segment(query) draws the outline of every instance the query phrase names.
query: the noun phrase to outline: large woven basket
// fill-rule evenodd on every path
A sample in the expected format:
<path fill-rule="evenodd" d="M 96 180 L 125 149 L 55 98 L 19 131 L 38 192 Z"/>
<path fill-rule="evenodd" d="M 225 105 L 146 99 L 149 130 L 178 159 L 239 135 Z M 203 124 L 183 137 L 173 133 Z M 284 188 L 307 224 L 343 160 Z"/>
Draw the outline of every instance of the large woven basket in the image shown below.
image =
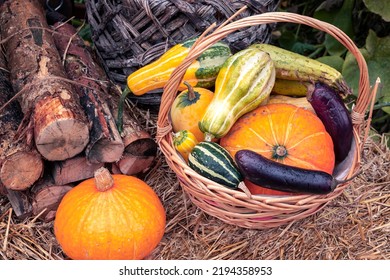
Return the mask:
<path fill-rule="evenodd" d="M 183 0 L 124 0 L 120 1 L 108 0 L 86 0 L 87 17 L 91 28 L 93 41 L 96 47 L 96 51 L 108 75 L 112 81 L 124 88 L 127 76 L 136 70 L 160 57 L 170 47 L 187 39 L 200 35 L 209 26 L 215 22 L 219 24 L 225 21 L 243 6 L 248 5 L 247 9 L 237 17 L 242 17 L 274 11 L 278 6 L 279 0 L 209 0 L 205 1 Z M 224 38 L 233 51 L 243 49 L 255 41 L 260 42 L 267 42 L 271 39 L 272 24 L 264 25 L 248 26 L 230 34 Z M 160 105 L 162 89 L 140 96 L 130 94 L 130 98 L 140 104 Z"/>
<path fill-rule="evenodd" d="M 176 174 L 183 189 L 189 196 L 193 203 L 205 212 L 228 223 L 247 228 L 253 228 L 258 229 L 275 227 L 302 219 L 319 211 L 332 200 L 341 194 L 348 186 L 349 182 L 338 186 L 334 191 L 326 195 L 308 195 L 278 196 L 256 195 L 249 196 L 240 190 L 231 190 L 207 179 L 194 172 L 182 159 L 176 152 L 172 142 L 172 128 L 168 116 L 170 108 L 177 93 L 178 86 L 188 66 L 206 49 L 213 44 L 236 30 L 250 26 L 275 22 L 288 22 L 307 25 L 330 34 L 343 44 L 356 58 L 360 71 L 360 76 L 358 98 L 351 114 L 353 123 L 354 139 L 351 149 L 347 158 L 335 167 L 334 176 L 339 179 L 351 178 L 358 170 L 361 164 L 361 152 L 364 141 L 363 133 L 368 123 L 365 119 L 365 114 L 370 102 L 370 91 L 368 71 L 365 60 L 352 40 L 339 29 L 332 25 L 309 17 L 291 13 L 279 12 L 272 12 L 246 17 L 220 27 L 209 34 L 205 34 L 194 44 L 187 57 L 173 73 L 164 90 L 160 107 L 157 126 L 157 141 L 170 167 Z"/>

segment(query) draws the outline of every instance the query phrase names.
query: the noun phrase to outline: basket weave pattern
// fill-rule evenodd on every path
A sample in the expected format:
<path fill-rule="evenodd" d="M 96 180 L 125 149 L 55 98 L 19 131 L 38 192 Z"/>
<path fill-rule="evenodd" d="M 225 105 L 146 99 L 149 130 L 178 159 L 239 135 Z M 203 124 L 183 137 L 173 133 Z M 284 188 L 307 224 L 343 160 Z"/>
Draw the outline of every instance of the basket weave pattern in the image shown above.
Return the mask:
<path fill-rule="evenodd" d="M 86 5 L 87 15 L 91 28 L 93 41 L 96 46 L 97 53 L 108 75 L 112 81 L 124 88 L 126 79 L 129 74 L 160 57 L 168 48 L 189 38 L 200 35 L 206 28 L 215 22 L 219 25 L 230 17 L 238 10 L 247 4 L 248 8 L 238 16 L 240 18 L 266 12 L 274 11 L 278 5 L 279 0 L 205 0 L 201 1 L 187 0 L 125 0 L 121 1 L 99 0 L 87 0 Z M 260 42 L 269 42 L 272 30 L 271 25 L 260 25 L 256 26 L 249 26 L 245 29 L 240 29 L 223 39 L 229 44 L 233 51 L 243 49 L 255 41 Z M 143 103 L 160 103 L 160 98 L 149 98 L 153 93 L 136 98 Z M 160 90 L 154 97 L 162 95 Z"/>
<path fill-rule="evenodd" d="M 361 163 L 360 155 L 364 141 L 361 136 L 366 124 L 364 119 L 366 111 L 370 101 L 370 93 L 368 71 L 365 60 L 352 40 L 344 33 L 336 27 L 330 24 L 305 16 L 290 13 L 278 12 L 270 12 L 246 17 L 220 27 L 215 30 L 210 34 L 205 34 L 198 39 L 181 65 L 174 72 L 163 91 L 157 126 L 157 141 L 170 167 L 176 174 L 184 191 L 188 194 L 193 203 L 205 212 L 228 223 L 247 228 L 261 229 L 274 227 L 289 223 L 306 217 L 319 211 L 328 203 L 342 193 L 349 183 L 340 184 L 333 192 L 326 195 L 310 195 L 276 196 L 256 195 L 248 197 L 244 192 L 237 190 L 231 190 L 201 176 L 192 170 L 178 155 L 173 145 L 172 136 L 172 128 L 168 118 L 169 111 L 177 92 L 178 86 L 186 70 L 194 59 L 198 57 L 202 52 L 216 42 L 224 38 L 234 31 L 250 26 L 279 22 L 290 22 L 300 24 L 304 24 L 323 31 L 333 36 L 345 46 L 355 57 L 360 69 L 358 98 L 351 114 L 353 123 L 354 139 L 352 147 L 346 160 L 336 166 L 333 175 L 339 179 L 351 178 L 359 169 Z"/>

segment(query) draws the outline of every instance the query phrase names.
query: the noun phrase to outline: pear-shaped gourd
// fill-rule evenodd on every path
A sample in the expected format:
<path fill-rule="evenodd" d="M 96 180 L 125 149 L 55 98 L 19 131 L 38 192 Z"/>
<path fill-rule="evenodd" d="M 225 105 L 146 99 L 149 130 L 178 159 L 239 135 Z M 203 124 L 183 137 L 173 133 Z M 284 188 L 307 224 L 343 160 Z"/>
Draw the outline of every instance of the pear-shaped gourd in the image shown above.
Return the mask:
<path fill-rule="evenodd" d="M 205 140 L 209 141 L 214 138 L 220 138 L 227 134 L 230 129 L 239 117 L 259 106 L 271 93 L 275 80 L 275 70 L 273 62 L 270 57 L 266 52 L 253 48 L 248 48 L 238 52 L 226 60 L 221 69 L 216 79 L 214 96 L 199 124 L 199 128 L 205 133 Z"/>

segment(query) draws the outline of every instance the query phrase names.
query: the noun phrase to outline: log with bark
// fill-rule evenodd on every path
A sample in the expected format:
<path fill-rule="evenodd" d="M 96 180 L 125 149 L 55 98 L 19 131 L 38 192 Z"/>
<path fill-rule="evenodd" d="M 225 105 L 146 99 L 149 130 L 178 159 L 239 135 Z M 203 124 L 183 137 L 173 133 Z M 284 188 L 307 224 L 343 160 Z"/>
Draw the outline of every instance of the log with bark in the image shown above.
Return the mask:
<path fill-rule="evenodd" d="M 102 68 L 71 25 L 67 24 L 51 29 L 46 23 L 43 9 L 37 0 L 4 1 L 0 8 L 0 34 L 8 61 L 7 66 L 4 57 L 0 55 L 0 194 L 7 196 L 17 217 L 24 218 L 33 215 L 46 222 L 54 219 L 56 210 L 63 196 L 80 181 L 93 177 L 94 171 L 104 165 L 112 167 L 112 172 L 130 175 L 134 175 L 147 170 L 153 165 L 157 152 L 157 145 L 151 135 L 140 124 L 130 108 L 124 112 L 124 123 L 122 135 L 118 132 L 115 120 L 121 90 L 111 82 Z"/>
<path fill-rule="evenodd" d="M 74 187 L 74 184 L 56 184 L 53 179 L 50 173 L 46 173 L 30 190 L 29 194 L 31 206 L 31 215 L 36 216 L 41 220 L 45 222 L 51 221 L 55 218 L 55 214 L 60 203 L 64 195 Z"/>
<path fill-rule="evenodd" d="M 104 165 L 104 163 L 91 163 L 87 160 L 85 156 L 81 155 L 78 155 L 74 157 L 63 161 L 55 162 L 51 162 L 51 174 L 53 178 L 56 185 L 65 185 L 71 183 L 77 182 L 83 180 L 93 177 L 96 170 Z"/>
<path fill-rule="evenodd" d="M 153 165 L 157 152 L 157 144 L 149 133 L 140 124 L 126 109 L 123 113 L 123 127 L 122 136 L 125 147 L 124 153 L 119 161 L 115 163 L 114 170 L 119 169 L 122 174 L 133 175 L 147 170 Z M 118 89 L 113 87 L 112 90 L 113 94 L 109 100 L 110 108 L 114 115 L 117 115 L 120 93 L 118 93 Z"/>
<path fill-rule="evenodd" d="M 19 104 L 14 101 L 0 111 L 0 193 L 6 195 L 12 206 L 14 213 L 19 217 L 26 217 L 32 210 L 28 197 L 24 191 L 33 185 L 42 175 L 44 166 L 42 157 L 35 149 L 28 139 L 28 132 L 22 135 L 18 135 L 17 131 L 22 121 L 23 117 Z M 7 69 L 6 61 L 3 51 L 0 49 L 0 107 L 2 107 L 11 99 L 14 94 L 13 90 L 9 81 L 9 73 Z"/>
<path fill-rule="evenodd" d="M 52 32 L 47 24 L 43 7 L 39 0 L 7 0 L 0 7 L 0 24 L 6 52 L 12 87 L 17 94 L 22 111 L 32 125 L 35 145 L 40 154 L 48 160 L 62 160 L 73 157 L 83 151 L 89 140 L 89 128 L 87 119 L 75 93 L 72 84 L 67 81 L 67 77 L 58 52 L 53 41 Z"/>
<path fill-rule="evenodd" d="M 116 125 L 115 120 L 106 101 L 109 96 L 107 89 L 107 80 L 104 79 L 105 74 L 101 68 L 95 62 L 89 50 L 82 39 L 77 33 L 77 29 L 67 23 L 58 22 L 53 26 L 57 33 L 53 36 L 57 48 L 60 54 L 63 59 L 68 77 L 77 83 L 76 89 L 83 107 L 91 124 L 90 136 L 90 140 L 85 152 L 88 160 L 92 163 L 105 162 L 115 162 L 119 160 L 124 150 L 124 145 Z"/>
<path fill-rule="evenodd" d="M 4 107 L 0 112 L 0 183 L 10 190 L 23 190 L 29 188 L 33 183 L 39 179 L 43 172 L 43 161 L 41 156 L 35 149 L 29 138 L 29 132 L 21 133 L 17 133 L 23 118 L 23 115 L 17 102 L 11 102 L 9 106 Z M 2 51 L 0 53 L 0 107 L 2 107 L 11 99 L 14 94 L 9 79 L 9 74 L 7 68 L 6 61 Z"/>
<path fill-rule="evenodd" d="M 94 108 L 94 112 L 102 112 L 104 117 L 97 118 L 95 114 L 88 114 L 90 120 L 96 124 L 94 129 L 91 134 L 91 140 L 101 138 L 105 145 L 94 145 L 93 153 L 87 149 L 87 158 L 91 161 L 92 156 L 98 159 L 98 155 L 107 155 L 108 147 L 112 146 L 111 151 L 113 151 L 117 142 L 113 141 L 112 137 L 108 138 L 104 138 L 101 127 L 104 127 L 104 120 L 109 120 L 110 127 L 111 131 L 117 131 L 113 116 L 117 115 L 120 92 L 108 79 L 103 69 L 96 61 L 73 26 L 65 23 L 58 23 L 54 25 L 55 30 L 59 32 L 54 35 L 56 46 L 65 57 L 66 67 L 69 77 L 78 82 L 85 87 L 80 86 L 81 97 L 84 101 L 84 108 Z M 122 136 L 125 151 L 122 149 L 120 158 L 114 161 L 113 168 L 118 169 L 121 173 L 129 175 L 134 175 L 148 169 L 154 161 L 157 151 L 157 145 L 150 135 L 129 112 L 124 112 L 124 124 Z M 98 150 L 106 146 L 105 150 Z"/>

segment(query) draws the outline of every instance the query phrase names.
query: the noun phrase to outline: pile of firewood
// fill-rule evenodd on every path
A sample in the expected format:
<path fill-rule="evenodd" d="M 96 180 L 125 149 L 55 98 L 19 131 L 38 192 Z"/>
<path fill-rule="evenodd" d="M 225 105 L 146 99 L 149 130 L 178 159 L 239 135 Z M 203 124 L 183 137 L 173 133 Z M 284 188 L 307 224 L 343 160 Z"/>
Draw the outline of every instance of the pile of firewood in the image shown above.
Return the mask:
<path fill-rule="evenodd" d="M 157 145 L 150 135 L 129 112 L 125 112 L 123 130 L 120 134 L 115 123 L 120 92 L 108 79 L 104 71 L 94 59 L 93 55 L 72 25 L 65 22 L 58 22 L 50 26 L 40 0 L 8 0 L 0 5 L 0 29 L 2 48 L 0 56 L 0 194 L 7 195 L 17 216 L 22 217 L 37 215 L 47 222 L 53 219 L 57 207 L 64 194 L 80 181 L 92 177 L 95 170 L 104 165 L 110 168 L 113 173 L 135 175 L 149 168 L 154 160 L 157 150 Z"/>

